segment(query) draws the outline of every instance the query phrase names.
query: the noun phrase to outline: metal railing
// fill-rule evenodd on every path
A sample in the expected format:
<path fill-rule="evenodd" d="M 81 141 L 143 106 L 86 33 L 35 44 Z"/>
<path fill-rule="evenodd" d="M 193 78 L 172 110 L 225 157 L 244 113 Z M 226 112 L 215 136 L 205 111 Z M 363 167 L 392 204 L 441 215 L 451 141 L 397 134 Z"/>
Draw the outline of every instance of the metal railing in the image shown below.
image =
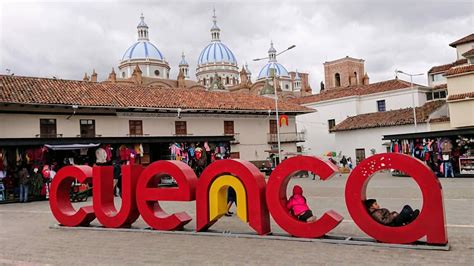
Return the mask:
<path fill-rule="evenodd" d="M 150 134 L 126 134 L 127 137 L 137 137 L 150 136 Z"/>
<path fill-rule="evenodd" d="M 36 134 L 35 137 L 40 138 L 62 138 L 63 136 L 63 134 Z"/>
<path fill-rule="evenodd" d="M 304 142 L 305 140 L 305 134 L 302 132 L 290 132 L 286 133 L 280 133 L 280 142 L 287 142 L 285 143 L 292 142 Z M 276 133 L 269 133 L 267 134 L 268 138 L 268 144 L 277 143 L 278 137 Z"/>
<path fill-rule="evenodd" d="M 240 142 L 240 133 L 226 134 L 226 133 L 223 135 L 228 136 L 233 136 L 234 138 L 234 140 L 231 140 L 230 143 L 233 144 L 239 144 Z"/>

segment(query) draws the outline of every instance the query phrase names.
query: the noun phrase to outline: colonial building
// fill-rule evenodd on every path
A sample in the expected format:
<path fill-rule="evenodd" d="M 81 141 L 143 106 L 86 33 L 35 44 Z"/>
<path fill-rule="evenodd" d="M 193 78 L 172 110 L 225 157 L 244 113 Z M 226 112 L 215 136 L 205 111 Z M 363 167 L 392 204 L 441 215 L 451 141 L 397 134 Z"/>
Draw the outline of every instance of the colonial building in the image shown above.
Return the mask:
<path fill-rule="evenodd" d="M 169 143 L 201 145 L 205 142 L 216 145 L 229 145 L 231 158 L 240 158 L 250 161 L 264 161 L 270 156 L 269 152 L 275 149 L 277 123 L 274 119 L 274 100 L 246 93 L 232 93 L 212 92 L 201 89 L 164 88 L 121 82 L 97 82 L 53 79 L 2 75 L 0 79 L 0 117 L 2 122 L 9 125 L 0 128 L 0 148 L 8 148 L 25 150 L 30 147 L 42 147 L 46 145 L 101 144 L 132 146 L 138 144 L 143 145 L 142 158 L 136 162 L 146 164 L 154 160 L 170 158 Z M 304 140 L 296 130 L 295 116 L 313 111 L 305 107 L 280 101 L 279 112 L 288 116 L 288 125 L 281 126 L 282 146 L 284 153 L 296 153 L 296 142 Z"/>
<path fill-rule="evenodd" d="M 440 174 L 443 167 L 441 155 L 447 155 L 452 164 L 455 175 L 474 175 L 474 101 L 474 68 L 472 68 L 474 35 L 471 34 L 451 44 L 452 47 L 462 46 L 462 53 L 458 52 L 458 60 L 453 63 L 434 67 L 428 71 L 428 84 L 433 87 L 427 87 L 396 79 L 369 84 L 368 76 L 364 71 L 363 60 L 348 57 L 325 63 L 326 88 L 320 94 L 289 100 L 317 110 L 316 112 L 297 117 L 298 129 L 306 133 L 308 141 L 301 145 L 308 154 L 321 155 L 334 152 L 352 158 L 355 163 L 375 153 L 388 152 L 399 152 L 411 155 L 426 162 L 436 173 Z M 360 79 L 360 73 L 365 75 Z"/>
<path fill-rule="evenodd" d="M 325 89 L 321 93 L 313 95 L 290 100 L 292 102 L 298 103 L 316 110 L 316 112 L 298 117 L 297 122 L 298 129 L 306 133 L 307 141 L 301 145 L 307 153 L 320 156 L 329 152 L 337 152 L 353 158 L 361 160 L 370 154 L 370 150 L 374 149 L 378 153 L 387 151 L 381 139 L 384 133 L 394 132 L 401 133 L 414 131 L 413 123 L 413 112 L 411 108 L 414 99 L 416 106 L 423 106 L 426 102 L 426 93 L 432 89 L 416 84 L 412 88 L 410 83 L 399 79 L 394 79 L 370 84 Z M 423 107 L 418 113 L 418 130 L 426 130 L 426 119 L 433 112 L 437 110 L 446 115 L 446 104 L 438 103 Z M 397 126 L 388 128 L 384 131 L 383 127 L 391 125 Z"/>
<path fill-rule="evenodd" d="M 456 48 L 457 57 L 459 62 L 462 60 L 462 64 L 459 63 L 452 66 L 443 74 L 446 81 L 446 85 L 448 97 L 450 128 L 459 128 L 474 127 L 474 34 L 471 34 L 450 44 L 450 46 Z"/>

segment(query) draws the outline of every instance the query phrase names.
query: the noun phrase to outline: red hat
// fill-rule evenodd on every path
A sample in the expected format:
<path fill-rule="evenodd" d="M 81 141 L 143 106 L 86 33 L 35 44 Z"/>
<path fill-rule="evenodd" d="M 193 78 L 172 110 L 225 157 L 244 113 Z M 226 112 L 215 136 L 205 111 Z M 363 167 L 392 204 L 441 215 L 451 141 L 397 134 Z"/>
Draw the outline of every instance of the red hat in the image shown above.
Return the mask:
<path fill-rule="evenodd" d="M 296 185 L 293 187 L 293 195 L 301 195 L 303 194 L 303 190 L 300 186 Z"/>

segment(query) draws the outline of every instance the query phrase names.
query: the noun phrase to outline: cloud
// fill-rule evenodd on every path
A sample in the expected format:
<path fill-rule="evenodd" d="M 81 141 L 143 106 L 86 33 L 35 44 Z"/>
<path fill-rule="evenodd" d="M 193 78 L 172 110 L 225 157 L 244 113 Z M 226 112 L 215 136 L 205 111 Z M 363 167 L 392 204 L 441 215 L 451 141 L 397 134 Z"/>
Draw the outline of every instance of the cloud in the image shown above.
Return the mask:
<path fill-rule="evenodd" d="M 372 82 L 393 78 L 395 68 L 414 73 L 426 73 L 432 66 L 451 62 L 456 59 L 455 50 L 447 44 L 473 32 L 473 1 L 367 1 L 226 1 L 213 2 L 197 1 L 152 1 L 130 2 L 105 1 L 99 2 L 1 2 L 0 53 L 0 74 L 8 68 L 18 75 L 56 77 L 71 79 L 81 79 L 85 72 L 90 73 L 94 67 L 99 74 L 99 80 L 106 78 L 112 67 L 116 68 L 126 49 L 136 41 L 136 26 L 142 11 L 150 28 L 150 39 L 166 57 L 171 67 L 171 78 L 176 77 L 178 64 L 181 58 L 181 52 L 185 53 L 193 77 L 199 53 L 210 41 L 212 9 L 215 5 L 222 40 L 235 54 L 240 65 L 248 62 L 254 79 L 265 62 L 252 62 L 253 58 L 266 57 L 271 39 L 280 51 L 293 44 L 297 47 L 278 57 L 278 61 L 289 69 L 310 73 L 310 81 L 314 91 L 319 90 L 319 84 L 323 77 L 323 62 L 347 56 L 365 59 L 366 69 Z M 418 77 L 415 82 L 426 84 L 426 77 Z"/>

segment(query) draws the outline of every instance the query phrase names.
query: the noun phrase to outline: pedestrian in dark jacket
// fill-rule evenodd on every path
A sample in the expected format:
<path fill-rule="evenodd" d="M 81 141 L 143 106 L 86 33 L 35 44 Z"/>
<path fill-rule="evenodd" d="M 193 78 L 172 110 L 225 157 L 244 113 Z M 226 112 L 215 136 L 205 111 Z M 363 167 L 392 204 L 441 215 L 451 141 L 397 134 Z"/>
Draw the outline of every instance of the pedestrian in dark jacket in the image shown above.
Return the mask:
<path fill-rule="evenodd" d="M 400 213 L 394 211 L 390 212 L 388 209 L 380 207 L 375 199 L 369 199 L 364 202 L 367 209 L 372 218 L 381 224 L 389 226 L 401 226 L 406 225 L 412 222 L 418 216 L 420 211 L 418 209 L 414 210 L 408 205 L 404 206 Z"/>
<path fill-rule="evenodd" d="M 31 179 L 28 171 L 26 167 L 27 166 L 22 166 L 21 170 L 18 173 L 18 175 L 20 183 L 20 202 L 27 202 L 28 200 L 29 187 L 31 182 Z"/>

